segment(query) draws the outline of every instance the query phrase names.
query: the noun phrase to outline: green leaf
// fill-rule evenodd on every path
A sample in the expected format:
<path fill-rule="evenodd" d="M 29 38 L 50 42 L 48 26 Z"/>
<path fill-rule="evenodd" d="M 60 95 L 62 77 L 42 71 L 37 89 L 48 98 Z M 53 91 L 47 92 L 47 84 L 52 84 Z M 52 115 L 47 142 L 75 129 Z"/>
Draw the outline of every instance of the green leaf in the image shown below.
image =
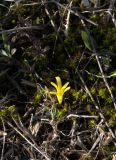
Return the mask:
<path fill-rule="evenodd" d="M 92 50 L 90 39 L 88 35 L 85 31 L 82 31 L 81 33 L 82 39 L 86 47 L 87 48 L 91 51 L 93 51 L 93 48 Z"/>
<path fill-rule="evenodd" d="M 6 51 L 5 50 L 1 50 L 0 53 L 1 55 L 9 57 L 8 56 L 8 55 Z"/>
<path fill-rule="evenodd" d="M 6 33 L 2 33 L 2 37 L 3 43 L 6 43 L 6 39 L 7 39 Z"/>

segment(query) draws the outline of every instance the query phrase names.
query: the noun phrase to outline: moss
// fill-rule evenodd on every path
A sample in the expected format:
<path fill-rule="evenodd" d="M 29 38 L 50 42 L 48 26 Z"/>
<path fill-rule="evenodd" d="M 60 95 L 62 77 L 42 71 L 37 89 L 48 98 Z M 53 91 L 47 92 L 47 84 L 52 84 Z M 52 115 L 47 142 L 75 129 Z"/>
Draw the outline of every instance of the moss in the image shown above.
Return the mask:
<path fill-rule="evenodd" d="M 47 42 L 49 44 L 51 41 L 53 44 L 53 40 L 54 42 L 56 38 L 56 34 L 57 33 L 53 32 L 49 34 L 44 38 L 44 42 Z"/>
<path fill-rule="evenodd" d="M 96 121 L 94 120 L 89 120 L 88 125 L 89 123 L 89 128 L 91 129 L 95 127 L 96 123 Z"/>
<path fill-rule="evenodd" d="M 112 104 L 112 99 L 109 93 L 107 88 L 101 88 L 103 89 L 99 89 L 98 93 L 100 97 L 104 100 L 105 104 Z M 114 90 L 112 87 L 109 89 Z"/>
<path fill-rule="evenodd" d="M 86 92 L 82 97 L 82 101 L 86 100 L 88 96 Z"/>
<path fill-rule="evenodd" d="M 34 97 L 34 102 L 35 104 L 39 104 L 42 100 L 43 98 L 44 93 L 45 95 L 45 89 L 41 88 L 43 89 L 39 89 L 39 92 L 36 93 Z"/>
<path fill-rule="evenodd" d="M 114 43 L 116 40 L 116 28 L 111 28 L 113 29 L 109 30 L 108 31 L 105 38 L 103 46 L 105 48 L 106 45 L 111 52 L 115 52 L 115 43 Z"/>
<path fill-rule="evenodd" d="M 14 105 L 12 106 L 7 107 L 4 109 L 0 110 L 0 117 L 2 117 L 6 119 L 10 118 L 12 114 L 13 117 L 17 117 L 16 108 Z"/>
<path fill-rule="evenodd" d="M 112 154 L 114 151 L 114 154 L 116 150 L 116 146 L 110 144 L 103 147 L 104 152 L 108 157 L 109 160 L 110 160 L 110 159 L 112 156 L 111 152 Z"/>
<path fill-rule="evenodd" d="M 35 24 L 40 25 L 40 24 L 44 24 L 44 18 L 40 17 L 36 17 Z"/>
<path fill-rule="evenodd" d="M 90 91 L 92 95 L 96 95 L 97 91 L 96 93 L 96 88 L 91 88 Z"/>
<path fill-rule="evenodd" d="M 66 102 L 63 107 L 60 109 L 58 109 L 57 116 L 58 119 L 60 119 L 64 117 L 67 113 L 69 113 L 70 108 Z"/>
<path fill-rule="evenodd" d="M 92 14 L 90 17 L 91 20 L 95 22 L 98 21 L 99 17 L 97 14 Z"/>
<path fill-rule="evenodd" d="M 94 28 L 92 32 L 92 33 L 94 36 L 95 40 L 96 40 L 99 47 L 99 50 L 103 50 L 105 49 L 110 51 L 111 52 L 115 53 L 115 48 L 116 34 L 116 28 L 112 27 L 114 28 L 108 27 L 110 28 L 96 27 L 98 28 Z"/>
<path fill-rule="evenodd" d="M 104 114 L 107 119 L 108 122 L 110 126 L 116 125 L 116 113 L 114 107 L 115 106 L 104 106 L 102 109 L 103 114 Z"/>
<path fill-rule="evenodd" d="M 79 99 L 82 95 L 81 91 L 71 90 L 73 91 L 72 95 L 76 98 L 74 99 Z"/>
<path fill-rule="evenodd" d="M 101 89 L 99 91 L 99 96 L 104 99 L 108 98 L 108 96 L 107 89 L 105 88 Z"/>
<path fill-rule="evenodd" d="M 71 30 L 69 32 L 68 38 L 67 36 L 64 40 L 64 44 L 68 50 L 69 53 L 73 53 L 77 52 L 80 47 L 79 44 L 77 46 L 79 36 L 78 35 L 79 30 L 78 32 L 78 30 L 74 32 L 75 31 Z M 77 36 L 76 34 L 77 31 Z"/>
<path fill-rule="evenodd" d="M 32 14 L 37 6 L 36 7 L 32 6 L 27 6 L 20 3 L 19 3 L 17 7 L 14 5 L 11 9 L 13 15 L 21 15 L 25 16 L 30 15 L 30 12 Z"/>
<path fill-rule="evenodd" d="M 39 62 L 35 64 L 37 65 L 36 66 L 37 72 L 40 71 L 41 71 L 47 67 L 48 61 L 47 57 L 44 55 L 42 55 L 38 57 L 35 59 Z"/>

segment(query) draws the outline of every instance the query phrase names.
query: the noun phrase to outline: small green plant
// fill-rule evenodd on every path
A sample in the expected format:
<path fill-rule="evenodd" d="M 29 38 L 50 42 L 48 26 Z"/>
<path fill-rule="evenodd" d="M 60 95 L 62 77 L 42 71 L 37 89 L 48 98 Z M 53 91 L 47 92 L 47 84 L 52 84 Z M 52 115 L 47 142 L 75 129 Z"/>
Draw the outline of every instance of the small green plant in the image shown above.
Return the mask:
<path fill-rule="evenodd" d="M 7 41 L 7 37 L 6 33 L 2 33 L 2 37 L 1 38 L 3 42 L 3 49 L 1 49 L 0 54 L 7 57 L 11 58 L 12 56 L 16 51 L 16 49 L 14 48 L 11 49 L 11 47 L 8 43 Z"/>

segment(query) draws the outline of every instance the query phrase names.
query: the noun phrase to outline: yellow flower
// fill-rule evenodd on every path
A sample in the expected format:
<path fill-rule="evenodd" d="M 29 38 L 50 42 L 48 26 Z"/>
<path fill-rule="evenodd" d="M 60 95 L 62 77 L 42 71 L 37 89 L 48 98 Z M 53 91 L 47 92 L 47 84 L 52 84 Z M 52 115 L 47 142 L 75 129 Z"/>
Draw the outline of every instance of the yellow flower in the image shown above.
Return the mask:
<path fill-rule="evenodd" d="M 66 83 L 62 86 L 61 78 L 57 76 L 56 78 L 55 76 L 56 80 L 56 84 L 52 82 L 51 81 L 51 85 L 53 85 L 55 87 L 56 91 L 50 92 L 51 93 L 49 94 L 56 95 L 58 100 L 59 104 L 62 104 L 63 98 L 64 93 L 70 89 L 70 87 L 68 87 L 69 83 L 69 82 Z"/>

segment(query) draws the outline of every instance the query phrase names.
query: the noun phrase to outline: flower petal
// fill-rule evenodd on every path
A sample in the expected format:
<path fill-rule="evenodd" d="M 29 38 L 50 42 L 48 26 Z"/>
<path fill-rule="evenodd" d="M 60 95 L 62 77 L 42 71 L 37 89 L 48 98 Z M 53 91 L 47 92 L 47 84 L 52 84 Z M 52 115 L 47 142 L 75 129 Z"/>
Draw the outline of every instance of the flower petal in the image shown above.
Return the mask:
<path fill-rule="evenodd" d="M 60 88 L 61 90 L 62 86 L 61 78 L 57 76 L 58 77 L 55 77 L 57 82 L 57 86 L 59 90 Z"/>
<path fill-rule="evenodd" d="M 56 92 L 50 91 L 52 92 L 48 92 L 53 95 L 57 95 L 57 92 Z"/>
<path fill-rule="evenodd" d="M 63 99 L 63 95 L 61 96 L 62 95 L 57 95 L 57 97 L 59 104 L 62 104 Z"/>
<path fill-rule="evenodd" d="M 57 91 L 57 85 L 53 82 L 51 82 L 51 85 L 55 87 Z"/>
<path fill-rule="evenodd" d="M 70 82 L 68 82 L 64 84 L 62 88 L 63 89 L 65 90 L 69 83 Z"/>
<path fill-rule="evenodd" d="M 67 87 L 64 91 L 64 93 L 69 90 L 70 90 L 70 87 Z"/>

